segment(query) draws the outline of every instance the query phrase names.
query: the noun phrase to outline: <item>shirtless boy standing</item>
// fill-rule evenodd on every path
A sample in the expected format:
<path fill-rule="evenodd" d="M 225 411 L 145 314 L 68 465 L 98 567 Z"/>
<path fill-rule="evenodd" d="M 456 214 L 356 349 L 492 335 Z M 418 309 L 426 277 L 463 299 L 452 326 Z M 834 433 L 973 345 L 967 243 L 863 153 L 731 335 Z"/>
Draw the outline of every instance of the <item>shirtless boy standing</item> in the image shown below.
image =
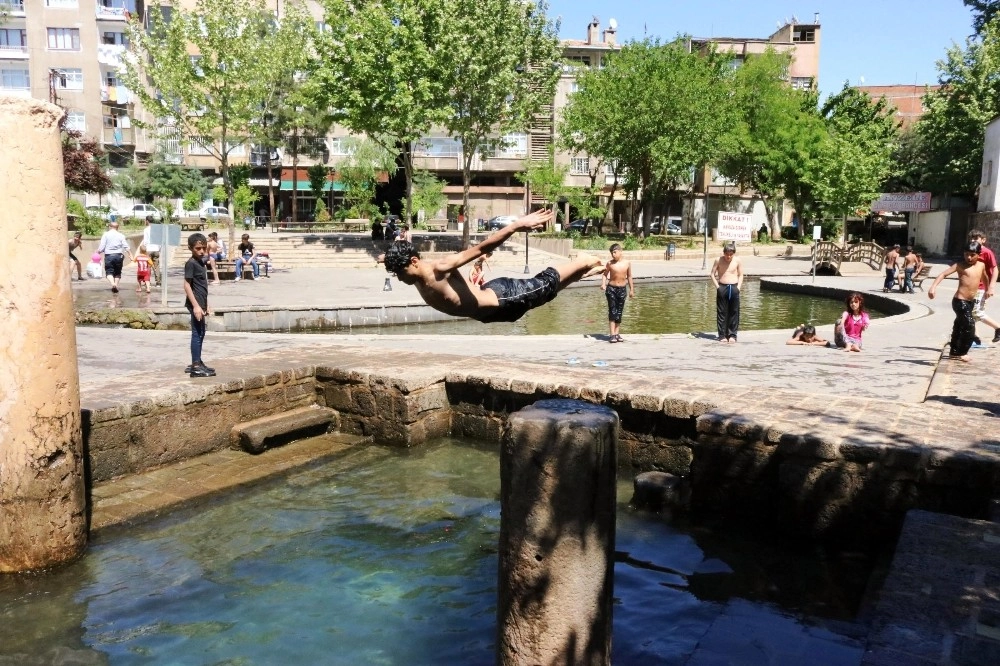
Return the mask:
<path fill-rule="evenodd" d="M 609 343 L 624 342 L 620 335 L 620 328 L 626 296 L 634 298 L 634 286 L 630 261 L 622 259 L 623 253 L 622 246 L 616 242 L 609 248 L 612 258 L 605 266 L 603 271 L 601 289 L 605 292 L 608 304 L 609 318 Z"/>
<path fill-rule="evenodd" d="M 723 246 L 723 255 L 714 261 L 710 274 L 717 291 L 716 303 L 717 307 L 717 326 L 719 343 L 736 343 L 739 325 L 740 313 L 740 292 L 744 276 L 741 260 L 735 256 L 735 243 L 729 242 Z"/>
<path fill-rule="evenodd" d="M 937 287 L 944 278 L 954 273 L 958 275 L 958 287 L 952 301 L 952 306 L 956 316 L 950 342 L 950 358 L 968 362 L 968 355 L 975 333 L 975 323 L 973 312 L 976 306 L 978 289 L 985 276 L 986 267 L 980 259 L 981 244 L 973 241 L 967 245 L 961 262 L 954 264 L 937 276 L 928 292 L 928 298 L 934 299 Z"/>
<path fill-rule="evenodd" d="M 543 227 L 552 217 L 552 211 L 536 211 L 502 228 L 477 245 L 440 259 L 423 261 L 412 243 L 404 241 L 393 243 L 385 253 L 384 262 L 387 272 L 394 273 L 401 282 L 415 286 L 425 302 L 430 306 L 449 315 L 472 318 L 485 323 L 501 321 L 512 322 L 524 315 L 527 311 L 554 299 L 558 292 L 570 283 L 603 271 L 603 265 L 599 258 L 581 253 L 573 260 L 558 267 L 549 267 L 533 278 L 519 279 L 503 277 L 488 281 L 480 288 L 470 284 L 458 269 L 497 248 L 515 233 Z"/>
<path fill-rule="evenodd" d="M 891 292 L 896 282 L 897 276 L 900 246 L 896 244 L 884 255 L 885 279 L 883 287 L 883 292 Z"/>
<path fill-rule="evenodd" d="M 907 246 L 907 254 L 903 258 L 903 270 L 904 274 L 900 289 L 902 293 L 914 294 L 914 287 L 912 279 L 914 274 L 918 269 L 919 258 L 911 246 Z"/>

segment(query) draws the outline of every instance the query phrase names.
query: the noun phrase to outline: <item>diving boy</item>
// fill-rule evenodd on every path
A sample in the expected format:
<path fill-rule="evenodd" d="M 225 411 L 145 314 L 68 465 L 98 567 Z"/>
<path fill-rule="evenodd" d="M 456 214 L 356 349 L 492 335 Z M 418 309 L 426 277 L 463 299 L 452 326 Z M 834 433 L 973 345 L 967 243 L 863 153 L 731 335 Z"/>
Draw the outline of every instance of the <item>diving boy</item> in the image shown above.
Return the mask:
<path fill-rule="evenodd" d="M 551 301 L 566 285 L 603 270 L 602 261 L 597 257 L 581 254 L 571 261 L 558 267 L 549 267 L 533 278 L 520 279 L 501 277 L 488 281 L 479 288 L 471 285 L 458 269 L 497 248 L 515 233 L 543 227 L 552 217 L 551 211 L 539 211 L 525 216 L 502 228 L 477 245 L 437 260 L 421 260 L 418 250 L 408 241 L 395 242 L 385 252 L 384 262 L 387 272 L 394 273 L 401 282 L 415 286 L 423 299 L 431 307 L 449 315 L 472 318 L 485 323 L 501 321 L 509 322 L 516 321 L 529 310 Z"/>
<path fill-rule="evenodd" d="M 966 247 L 963 254 L 963 260 L 951 266 L 936 277 L 928 292 L 929 299 L 935 298 L 937 287 L 946 276 L 957 273 L 958 287 L 952 301 L 952 307 L 956 315 L 950 342 L 950 358 L 968 362 L 968 355 L 975 333 L 975 322 L 973 314 L 977 301 L 977 292 L 986 275 L 986 266 L 980 259 L 981 245 L 973 240 Z"/>
<path fill-rule="evenodd" d="M 623 253 L 622 246 L 616 242 L 609 248 L 612 258 L 605 266 L 603 271 L 601 288 L 605 292 L 608 304 L 609 330 L 609 343 L 624 342 L 620 335 L 620 328 L 626 296 L 634 298 L 635 293 L 630 261 L 622 259 Z"/>

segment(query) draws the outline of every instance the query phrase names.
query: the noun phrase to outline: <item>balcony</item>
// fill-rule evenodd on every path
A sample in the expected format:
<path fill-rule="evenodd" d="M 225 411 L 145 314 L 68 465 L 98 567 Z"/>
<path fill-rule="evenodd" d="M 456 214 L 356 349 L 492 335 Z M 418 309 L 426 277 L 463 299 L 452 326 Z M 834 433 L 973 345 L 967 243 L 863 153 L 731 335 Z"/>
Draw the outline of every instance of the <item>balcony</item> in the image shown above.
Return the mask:
<path fill-rule="evenodd" d="M 6 12 L 12 16 L 18 16 L 25 17 L 24 0 L 0 0 L 0 11 Z"/>
<path fill-rule="evenodd" d="M 28 49 L 26 45 L 0 45 L 0 59 L 26 59 L 29 57 L 28 53 Z"/>
<path fill-rule="evenodd" d="M 122 2 L 116 2 L 112 1 L 108 6 L 100 3 L 96 4 L 96 16 L 98 20 L 125 22 L 128 18 L 129 12 Z M 0 0 L 1 3 L 6 0 Z"/>
<path fill-rule="evenodd" d="M 121 146 L 135 146 L 135 129 L 130 127 L 128 128 L 108 128 L 103 128 L 102 143 L 106 145 Z"/>

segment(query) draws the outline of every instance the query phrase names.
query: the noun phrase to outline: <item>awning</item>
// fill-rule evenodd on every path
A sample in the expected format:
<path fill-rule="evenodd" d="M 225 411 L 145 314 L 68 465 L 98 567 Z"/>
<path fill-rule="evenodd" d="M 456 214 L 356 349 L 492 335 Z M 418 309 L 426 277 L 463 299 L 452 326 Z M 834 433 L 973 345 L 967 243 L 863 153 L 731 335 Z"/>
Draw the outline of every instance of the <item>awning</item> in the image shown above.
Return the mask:
<path fill-rule="evenodd" d="M 338 181 L 327 181 L 324 185 L 323 191 L 343 191 L 346 189 L 343 182 Z M 307 193 L 311 192 L 310 184 L 308 180 L 300 180 L 297 184 L 297 191 Z M 280 190 L 285 191 L 289 191 L 293 190 L 293 181 L 289 180 L 282 180 Z"/>

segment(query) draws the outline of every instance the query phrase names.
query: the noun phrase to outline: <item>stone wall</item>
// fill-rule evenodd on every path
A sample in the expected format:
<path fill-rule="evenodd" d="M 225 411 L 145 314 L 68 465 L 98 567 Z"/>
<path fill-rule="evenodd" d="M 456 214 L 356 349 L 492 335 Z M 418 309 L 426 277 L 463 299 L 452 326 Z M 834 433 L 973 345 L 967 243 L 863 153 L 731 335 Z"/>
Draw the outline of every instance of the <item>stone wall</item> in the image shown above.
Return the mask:
<path fill-rule="evenodd" d="M 84 436 L 89 462 L 89 478 L 93 483 L 124 475 L 133 474 L 230 446 L 231 428 L 237 424 L 317 403 L 314 367 L 304 367 L 237 380 L 224 384 L 196 388 L 183 392 L 172 392 L 130 404 L 82 410 Z"/>
<path fill-rule="evenodd" d="M 764 402 L 752 387 L 703 386 L 677 380 L 654 382 L 609 377 L 607 373 L 586 370 L 549 374 L 530 364 L 507 363 L 502 369 L 469 367 L 468 360 L 449 361 L 447 356 L 428 366 L 426 358 L 396 362 L 390 375 L 377 354 L 365 351 L 334 365 L 324 362 L 131 405 L 83 411 L 93 482 L 132 473 L 228 446 L 232 425 L 314 403 L 336 410 L 339 431 L 368 437 L 381 444 L 409 447 L 447 435 L 498 444 L 503 440 L 509 414 L 546 398 L 579 399 L 614 409 L 620 417 L 619 472 L 630 475 L 651 469 L 683 476 L 692 512 L 742 518 L 753 524 L 769 523 L 783 531 L 846 543 L 893 537 L 907 509 L 922 508 L 972 517 L 985 516 L 992 498 L 1000 497 L 1000 455 L 988 450 L 957 450 L 950 444 L 927 446 L 868 425 L 859 405 L 848 398 L 812 402 L 795 392 L 771 392 Z M 872 416 L 879 423 L 885 414 Z"/>

